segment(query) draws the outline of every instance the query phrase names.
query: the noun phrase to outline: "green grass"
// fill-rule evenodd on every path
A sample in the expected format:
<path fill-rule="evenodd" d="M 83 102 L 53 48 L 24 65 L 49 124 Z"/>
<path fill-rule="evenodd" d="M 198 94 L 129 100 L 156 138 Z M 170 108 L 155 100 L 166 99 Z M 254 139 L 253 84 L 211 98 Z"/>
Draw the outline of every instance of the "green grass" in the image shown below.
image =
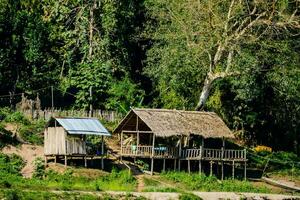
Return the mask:
<path fill-rule="evenodd" d="M 203 199 L 198 196 L 191 193 L 183 193 L 179 196 L 179 200 L 201 200 Z"/>
<path fill-rule="evenodd" d="M 172 187 L 164 186 L 159 182 L 156 180 L 152 180 L 154 179 L 144 177 L 143 179 L 144 183 L 144 187 L 143 192 L 179 192 L 181 191 L 177 189 Z"/>
<path fill-rule="evenodd" d="M 189 174 L 184 172 L 168 172 L 161 174 L 161 179 L 169 182 L 174 183 L 174 187 L 189 191 L 213 191 L 236 192 L 251 192 L 266 193 L 270 193 L 271 191 L 265 187 L 257 187 L 253 186 L 250 182 L 246 181 L 242 181 L 229 179 L 221 181 L 219 181 L 216 177 L 212 176 L 199 175 L 198 173 L 193 174 L 193 173 Z"/>
<path fill-rule="evenodd" d="M 34 176 L 34 178 L 28 179 L 21 177 L 20 171 L 24 164 L 21 158 L 15 155 L 9 156 L 4 154 L 0 154 L 0 188 L 5 189 L 15 189 L 46 190 L 65 190 L 63 191 L 72 190 L 99 191 L 113 190 L 116 191 L 134 191 L 136 187 L 136 180 L 129 171 L 118 171 L 114 168 L 111 173 L 95 177 L 74 176 L 72 170 L 68 170 L 64 173 L 60 174 L 52 170 L 46 171 L 48 172 L 39 171 L 38 175 Z M 38 165 L 38 169 L 42 167 Z"/>

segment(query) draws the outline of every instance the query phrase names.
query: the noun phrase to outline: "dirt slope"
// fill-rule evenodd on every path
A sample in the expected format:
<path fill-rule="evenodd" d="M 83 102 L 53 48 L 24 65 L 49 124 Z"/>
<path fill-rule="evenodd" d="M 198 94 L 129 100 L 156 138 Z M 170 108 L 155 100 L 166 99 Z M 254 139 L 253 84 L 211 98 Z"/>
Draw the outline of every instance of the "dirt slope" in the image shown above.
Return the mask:
<path fill-rule="evenodd" d="M 38 157 L 44 158 L 44 151 L 42 146 L 32 145 L 26 144 L 22 144 L 22 145 L 18 147 L 12 146 L 11 145 L 7 146 L 2 149 L 2 152 L 6 154 L 16 154 L 20 156 L 26 162 L 25 166 L 22 170 L 21 172 L 23 176 L 28 178 L 32 177 L 32 175 L 34 171 L 34 166 L 33 161 Z"/>

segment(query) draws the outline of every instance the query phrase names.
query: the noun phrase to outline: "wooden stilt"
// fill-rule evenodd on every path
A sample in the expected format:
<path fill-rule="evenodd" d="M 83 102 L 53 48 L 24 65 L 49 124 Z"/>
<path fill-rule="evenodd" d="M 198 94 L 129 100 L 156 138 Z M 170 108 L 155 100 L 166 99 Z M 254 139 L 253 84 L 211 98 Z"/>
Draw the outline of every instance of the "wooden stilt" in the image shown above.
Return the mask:
<path fill-rule="evenodd" d="M 65 155 L 64 158 L 64 164 L 66 168 L 67 166 L 67 155 Z"/>
<path fill-rule="evenodd" d="M 101 145 L 101 154 L 102 152 L 101 161 L 101 169 L 104 169 L 104 159 L 103 161 L 104 157 L 104 138 L 102 135 L 101 140 L 102 140 Z"/>
<path fill-rule="evenodd" d="M 55 154 L 54 161 L 55 165 L 57 162 L 57 156 Z"/>
<path fill-rule="evenodd" d="M 190 160 L 188 160 L 188 173 L 190 173 L 191 172 L 190 167 Z"/>
<path fill-rule="evenodd" d="M 199 174 L 203 173 L 202 172 L 202 160 L 199 160 Z"/>
<path fill-rule="evenodd" d="M 174 171 L 176 171 L 176 159 L 174 159 Z"/>
<path fill-rule="evenodd" d="M 224 161 L 221 161 L 221 180 L 224 180 Z"/>
<path fill-rule="evenodd" d="M 225 143 L 225 139 L 223 136 L 222 141 L 222 153 L 221 157 L 222 155 L 221 168 L 221 180 L 224 180 L 224 160 L 223 162 L 224 157 Z"/>
<path fill-rule="evenodd" d="M 245 160 L 244 169 L 244 180 L 248 179 L 247 178 L 247 172 L 246 168 L 247 166 L 247 162 Z"/>
<path fill-rule="evenodd" d="M 121 153 L 120 151 L 121 156 L 121 160 L 122 160 L 123 146 L 123 130 L 121 133 L 121 142 L 120 140 L 121 144 Z"/>
<path fill-rule="evenodd" d="M 47 156 L 45 154 L 44 161 L 44 165 L 47 166 Z"/>
<path fill-rule="evenodd" d="M 235 161 L 233 159 L 232 168 L 232 177 L 234 180 L 235 176 Z"/>
<path fill-rule="evenodd" d="M 88 157 L 84 156 L 84 164 L 86 168 L 87 166 L 87 158 Z"/>
<path fill-rule="evenodd" d="M 163 159 L 163 172 L 165 172 L 165 166 L 166 162 L 165 164 L 165 159 Z"/>
<path fill-rule="evenodd" d="M 212 176 L 212 173 L 213 161 L 210 161 L 210 176 Z"/>
<path fill-rule="evenodd" d="M 153 132 L 153 134 L 152 149 L 151 164 L 151 177 L 153 174 L 153 169 L 154 165 L 153 167 L 154 163 L 154 155 L 155 151 L 154 153 L 155 149 L 154 150 L 155 142 L 155 136 Z"/>
<path fill-rule="evenodd" d="M 151 177 L 153 174 L 153 168 L 154 162 L 154 158 L 152 156 L 151 161 Z"/>
<path fill-rule="evenodd" d="M 179 154 L 178 165 L 178 169 L 180 172 L 181 168 L 180 170 L 181 166 L 181 162 L 180 157 L 181 159 L 181 155 L 182 151 L 181 153 L 181 147 L 182 137 L 180 137 L 179 140 Z"/>

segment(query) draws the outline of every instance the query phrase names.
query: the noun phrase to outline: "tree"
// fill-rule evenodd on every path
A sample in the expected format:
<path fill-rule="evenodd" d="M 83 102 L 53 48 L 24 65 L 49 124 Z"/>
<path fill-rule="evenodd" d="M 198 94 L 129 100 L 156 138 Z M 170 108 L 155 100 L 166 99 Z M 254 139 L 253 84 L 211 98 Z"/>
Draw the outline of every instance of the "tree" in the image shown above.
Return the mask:
<path fill-rule="evenodd" d="M 235 0 L 227 1 L 200 1 L 196 0 L 179 2 L 173 1 L 165 1 L 158 0 L 154 1 L 147 1 L 147 7 L 149 11 L 149 15 L 153 22 L 151 27 L 157 28 L 153 33 L 149 27 L 149 32 L 156 43 L 149 52 L 149 66 L 147 73 L 162 84 L 163 81 L 167 87 L 159 90 L 178 90 L 178 87 L 170 89 L 168 82 L 178 79 L 181 74 L 175 74 L 188 66 L 190 67 L 189 73 L 194 80 L 194 85 L 199 85 L 199 77 L 203 86 L 195 91 L 199 96 L 196 110 L 203 109 L 212 88 L 214 82 L 219 79 L 223 79 L 230 76 L 236 76 L 246 71 L 250 65 L 242 67 L 237 64 L 242 57 L 243 51 L 247 46 L 259 43 L 262 38 L 267 38 L 285 34 L 291 34 L 300 29 L 298 8 L 299 6 L 299 1 L 239 1 Z M 173 77 L 160 77 L 156 75 L 174 70 Z M 157 68 L 154 63 L 157 61 L 159 63 Z"/>

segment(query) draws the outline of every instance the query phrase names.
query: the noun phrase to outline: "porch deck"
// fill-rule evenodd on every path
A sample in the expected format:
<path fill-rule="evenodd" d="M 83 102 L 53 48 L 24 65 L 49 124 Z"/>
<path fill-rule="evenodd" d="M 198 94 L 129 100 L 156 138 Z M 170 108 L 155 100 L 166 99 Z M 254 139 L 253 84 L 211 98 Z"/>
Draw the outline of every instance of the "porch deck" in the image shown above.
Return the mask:
<path fill-rule="evenodd" d="M 246 150 L 220 149 L 201 148 L 197 149 L 184 149 L 180 150 L 179 148 L 173 147 L 163 147 L 143 146 L 130 146 L 124 147 L 124 145 L 121 149 L 121 155 L 124 156 L 134 157 L 151 158 L 171 159 L 190 160 L 204 160 L 215 161 L 219 160 L 226 161 L 247 161 L 246 154 Z"/>

